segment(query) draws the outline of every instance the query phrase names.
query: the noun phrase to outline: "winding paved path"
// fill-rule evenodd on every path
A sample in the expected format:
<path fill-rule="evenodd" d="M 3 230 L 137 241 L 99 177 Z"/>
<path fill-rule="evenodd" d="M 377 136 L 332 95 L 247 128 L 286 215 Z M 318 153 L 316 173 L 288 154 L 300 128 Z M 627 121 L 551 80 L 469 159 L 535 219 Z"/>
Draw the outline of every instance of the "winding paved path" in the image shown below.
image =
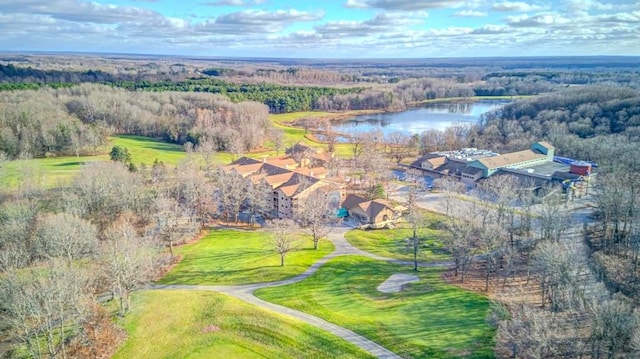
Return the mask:
<path fill-rule="evenodd" d="M 402 358 L 378 344 L 350 330 L 309 314 L 283 306 L 264 301 L 256 297 L 252 292 L 261 288 L 282 286 L 299 282 L 309 277 L 328 261 L 338 256 L 351 255 L 359 255 L 400 265 L 413 265 L 413 261 L 404 261 L 380 256 L 358 249 L 346 241 L 344 234 L 352 228 L 345 226 L 336 227 L 329 233 L 328 238 L 335 246 L 335 250 L 315 263 L 303 273 L 297 276 L 280 281 L 242 285 L 219 286 L 197 285 L 153 285 L 152 289 L 198 290 L 219 292 L 227 294 L 247 302 L 300 320 L 334 334 L 347 341 L 365 350 L 378 358 Z M 422 267 L 449 266 L 453 263 L 446 261 L 438 262 L 418 263 Z"/>

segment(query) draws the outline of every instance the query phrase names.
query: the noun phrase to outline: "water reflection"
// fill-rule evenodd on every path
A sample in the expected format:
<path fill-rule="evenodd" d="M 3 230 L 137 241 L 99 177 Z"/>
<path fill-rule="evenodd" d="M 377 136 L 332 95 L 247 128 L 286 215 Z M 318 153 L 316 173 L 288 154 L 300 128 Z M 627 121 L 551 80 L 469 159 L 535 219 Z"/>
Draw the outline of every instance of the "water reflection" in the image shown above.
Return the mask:
<path fill-rule="evenodd" d="M 429 104 L 419 108 L 413 108 L 403 112 L 362 115 L 334 124 L 334 130 L 347 133 L 355 131 L 362 132 L 379 129 L 384 133 L 398 131 L 412 134 L 419 133 L 429 129 L 437 129 L 442 130 L 456 123 L 463 122 L 473 123 L 477 122 L 482 114 L 500 107 L 510 101 L 504 100 L 484 100 L 472 102 L 438 103 Z"/>

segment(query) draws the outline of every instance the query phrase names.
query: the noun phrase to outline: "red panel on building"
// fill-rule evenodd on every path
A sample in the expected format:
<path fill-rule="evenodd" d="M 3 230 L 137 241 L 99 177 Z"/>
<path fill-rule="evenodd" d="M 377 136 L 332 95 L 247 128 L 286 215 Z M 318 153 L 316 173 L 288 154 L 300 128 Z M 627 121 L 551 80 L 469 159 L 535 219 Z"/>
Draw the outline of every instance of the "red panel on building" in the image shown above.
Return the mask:
<path fill-rule="evenodd" d="M 571 163 L 570 168 L 570 173 L 576 174 L 584 176 L 589 176 L 591 172 L 592 167 L 590 163 L 582 161 L 578 161 L 580 162 L 575 162 Z"/>

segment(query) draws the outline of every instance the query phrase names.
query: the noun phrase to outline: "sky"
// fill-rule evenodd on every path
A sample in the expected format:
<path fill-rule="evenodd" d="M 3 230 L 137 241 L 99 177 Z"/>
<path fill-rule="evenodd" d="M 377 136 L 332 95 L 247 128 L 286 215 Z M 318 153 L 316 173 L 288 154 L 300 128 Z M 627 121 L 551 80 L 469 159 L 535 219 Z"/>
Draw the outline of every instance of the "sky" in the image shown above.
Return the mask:
<path fill-rule="evenodd" d="M 0 51 L 63 51 L 232 57 L 319 58 L 417 58 L 450 57 L 617 55 L 640 55 L 640 0 L 525 0 L 521 1 L 483 0 L 164 0 L 0 0 Z"/>

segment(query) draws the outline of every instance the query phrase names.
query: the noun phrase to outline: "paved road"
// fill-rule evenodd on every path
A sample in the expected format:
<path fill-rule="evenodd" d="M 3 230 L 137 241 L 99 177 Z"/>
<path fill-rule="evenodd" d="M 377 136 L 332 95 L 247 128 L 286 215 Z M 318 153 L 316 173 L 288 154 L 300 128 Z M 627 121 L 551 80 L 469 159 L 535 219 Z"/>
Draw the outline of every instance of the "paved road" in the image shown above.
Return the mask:
<path fill-rule="evenodd" d="M 324 264 L 335 257 L 347 255 L 358 255 L 402 265 L 413 265 L 412 261 L 405 261 L 379 256 L 359 249 L 348 243 L 344 237 L 345 233 L 352 228 L 345 226 L 335 227 L 329 234 L 328 239 L 335 245 L 335 250 L 315 263 L 303 273 L 295 277 L 279 281 L 244 285 L 222 286 L 188 285 L 155 285 L 151 288 L 158 290 L 166 289 L 187 290 L 199 290 L 221 292 L 235 297 L 249 303 L 286 315 L 296 318 L 326 331 L 330 332 L 380 358 L 388 359 L 401 357 L 378 344 L 350 330 L 326 321 L 318 317 L 303 312 L 279 305 L 264 301 L 256 297 L 253 293 L 257 289 L 269 287 L 283 286 L 299 282 L 307 278 L 317 271 Z M 421 267 L 450 266 L 451 262 L 437 262 L 419 263 Z"/>

